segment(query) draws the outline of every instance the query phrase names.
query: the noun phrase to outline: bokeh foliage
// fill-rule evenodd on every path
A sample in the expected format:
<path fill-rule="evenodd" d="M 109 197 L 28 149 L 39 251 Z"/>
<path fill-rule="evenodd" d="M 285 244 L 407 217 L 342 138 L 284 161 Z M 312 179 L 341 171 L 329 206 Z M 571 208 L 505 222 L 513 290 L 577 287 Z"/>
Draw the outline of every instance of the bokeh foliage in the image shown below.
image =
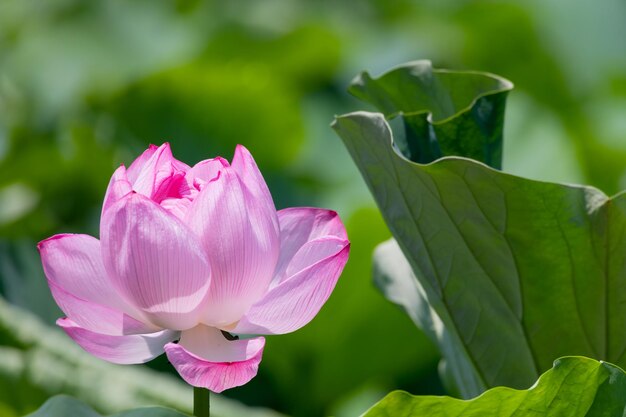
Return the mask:
<path fill-rule="evenodd" d="M 440 67 L 491 71 L 514 81 L 517 90 L 509 99 L 504 156 L 504 170 L 534 178 L 593 184 L 610 194 L 625 186 L 626 45 L 614 40 L 626 38 L 626 7 L 618 0 L 608 0 L 599 8 L 584 0 L 571 2 L 566 19 L 557 6 L 538 1 L 331 1 L 160 1 L 0 0 L 0 292 L 12 303 L 36 312 L 43 321 L 51 325 L 59 314 L 49 297 L 34 246 L 37 241 L 60 231 L 97 234 L 100 203 L 110 174 L 120 162 L 128 163 L 150 143 L 171 142 L 176 156 L 189 163 L 219 154 L 230 158 L 236 142 L 246 145 L 258 160 L 279 208 L 296 205 L 315 205 L 339 209 L 353 243 L 351 259 L 334 294 L 313 323 L 292 335 L 269 338 L 259 376 L 248 385 L 226 395 L 298 416 L 357 415 L 394 387 L 417 394 L 442 393 L 436 374 L 437 353 L 403 314 L 385 300 L 370 286 L 371 251 L 389 235 L 345 149 L 327 126 L 333 116 L 356 106 L 344 92 L 350 78 L 363 68 L 375 73 L 397 63 L 428 57 Z M 170 367 L 162 358 L 149 366 L 164 371 Z M 15 410 L 11 401 L 3 398 L 0 410 Z M 1 333 L 0 346 L 10 345 L 10 335 Z M 40 402 L 47 394 L 43 381 Z"/>

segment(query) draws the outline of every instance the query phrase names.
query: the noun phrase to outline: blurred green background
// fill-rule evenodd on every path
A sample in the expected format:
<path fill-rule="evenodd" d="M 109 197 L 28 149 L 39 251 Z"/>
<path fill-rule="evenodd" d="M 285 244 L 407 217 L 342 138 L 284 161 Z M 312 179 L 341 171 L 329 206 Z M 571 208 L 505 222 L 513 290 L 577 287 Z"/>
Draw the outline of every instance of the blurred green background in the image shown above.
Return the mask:
<path fill-rule="evenodd" d="M 121 395 L 116 386 L 128 376 L 121 366 L 106 366 L 111 378 L 97 379 L 100 360 L 61 353 L 73 346 L 52 324 L 60 315 L 47 289 L 35 246 L 37 241 L 59 232 L 97 233 L 101 201 L 110 175 L 121 162 L 127 164 L 151 143 L 171 142 L 175 156 L 190 164 L 219 154 L 230 159 L 236 143 L 244 144 L 254 155 L 272 191 L 277 207 L 318 206 L 337 209 L 346 223 L 352 244 L 350 260 L 332 297 L 312 323 L 296 333 L 268 338 L 260 373 L 249 385 L 225 392 L 225 397 L 295 416 L 357 416 L 391 389 L 404 389 L 416 394 L 445 393 L 437 374 L 438 352 L 400 311 L 383 299 L 371 285 L 371 251 L 389 235 L 353 163 L 328 126 L 334 115 L 365 108 L 344 92 L 352 76 L 365 69 L 376 75 L 394 65 L 414 59 L 431 59 L 436 67 L 490 71 L 507 77 L 517 85 L 509 100 L 505 131 L 504 171 L 538 179 L 593 184 L 611 195 L 626 187 L 626 4 L 619 0 L 486 1 L 410 0 L 316 1 L 299 0 L 163 1 L 0 0 L 0 294 L 8 303 L 0 303 L 0 417 L 19 416 L 34 410 L 50 395 L 68 392 L 106 413 L 151 402 L 179 406 L 177 400 L 134 385 L 136 395 Z M 140 370 L 146 385 L 162 380 L 181 388 L 163 356 Z"/>

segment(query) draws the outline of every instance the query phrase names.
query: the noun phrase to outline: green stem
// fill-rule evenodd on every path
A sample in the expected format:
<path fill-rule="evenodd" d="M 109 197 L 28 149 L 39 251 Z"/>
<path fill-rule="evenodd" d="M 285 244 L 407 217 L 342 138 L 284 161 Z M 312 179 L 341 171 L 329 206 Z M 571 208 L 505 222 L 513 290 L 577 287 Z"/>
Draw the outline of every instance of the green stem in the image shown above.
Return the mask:
<path fill-rule="evenodd" d="M 194 387 L 194 416 L 199 417 L 210 417 L 210 391 L 207 389 L 196 387 Z"/>

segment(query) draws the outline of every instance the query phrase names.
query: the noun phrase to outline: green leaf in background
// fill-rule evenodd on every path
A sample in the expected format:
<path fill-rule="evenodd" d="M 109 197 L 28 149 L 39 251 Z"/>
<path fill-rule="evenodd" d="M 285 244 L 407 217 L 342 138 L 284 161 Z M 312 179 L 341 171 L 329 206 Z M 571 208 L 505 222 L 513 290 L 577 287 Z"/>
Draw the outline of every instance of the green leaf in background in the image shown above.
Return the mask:
<path fill-rule="evenodd" d="M 381 113 L 358 112 L 338 117 L 334 125 L 360 170 L 375 198 L 391 231 L 420 284 L 409 287 L 414 293 L 411 299 L 395 290 L 406 287 L 408 267 L 388 261 L 384 279 L 378 280 L 391 299 L 400 299 L 406 309 L 416 311 L 418 323 L 432 323 L 430 332 L 444 353 L 461 394 L 467 398 L 499 385 L 525 389 L 560 356 L 581 355 L 609 361 L 620 366 L 626 364 L 626 266 L 626 193 L 610 199 L 596 188 L 533 181 L 503 173 L 476 161 L 461 157 L 445 157 L 426 165 L 410 161 L 395 148 L 391 128 Z M 409 305 L 426 299 L 430 308 Z M 469 135 L 465 140 L 478 141 L 481 136 Z M 453 125 L 462 114 L 449 119 Z M 477 88 L 477 97 L 485 92 Z"/>
<path fill-rule="evenodd" d="M 374 255 L 374 281 L 377 287 L 387 299 L 400 306 L 414 322 L 429 338 L 437 343 L 443 357 L 440 368 L 440 375 L 448 393 L 453 394 L 458 394 L 459 387 L 463 388 L 461 394 L 469 395 L 467 387 L 474 387 L 478 389 L 484 385 L 476 373 L 464 347 L 456 332 L 448 330 L 444 325 L 437 313 L 429 304 L 424 290 L 394 238 L 387 241 L 377 246 Z"/>
<path fill-rule="evenodd" d="M 525 391 L 502 387 L 491 389 L 479 397 L 469 401 L 465 401 L 447 397 L 423 396 L 413 396 L 403 391 L 394 391 L 364 414 L 365 417 L 393 417 L 416 416 L 443 417 L 506 417 L 565 416 L 570 417 L 623 416 L 626 411 L 626 375 L 623 370 L 612 364 L 581 357 L 565 357 L 555 361 L 553 368 L 542 375 L 533 387 Z"/>
<path fill-rule="evenodd" d="M 71 397 L 63 395 L 59 395 L 51 398 L 43 404 L 41 408 L 27 417 L 102 417 L 102 415 L 97 413 L 91 408 L 85 404 Z M 157 407 L 149 407 L 121 412 L 109 417 L 185 417 L 189 415 L 169 409 Z"/>

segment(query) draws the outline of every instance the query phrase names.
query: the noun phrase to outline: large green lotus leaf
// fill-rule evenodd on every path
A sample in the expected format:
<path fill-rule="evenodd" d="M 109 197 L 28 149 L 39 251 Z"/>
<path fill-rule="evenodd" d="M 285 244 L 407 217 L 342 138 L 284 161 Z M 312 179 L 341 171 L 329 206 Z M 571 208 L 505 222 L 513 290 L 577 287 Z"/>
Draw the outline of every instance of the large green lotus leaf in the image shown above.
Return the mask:
<path fill-rule="evenodd" d="M 626 375 L 623 370 L 609 363 L 596 361 L 585 357 L 565 357 L 555 361 L 553 368 L 543 374 L 534 386 L 527 390 L 517 390 L 505 387 L 493 388 L 479 397 L 469 401 L 465 401 L 448 397 L 426 396 L 414 396 L 402 391 L 396 391 L 391 393 L 365 413 L 365 417 L 389 417 L 418 416 L 441 417 L 506 417 L 565 416 L 569 417 L 622 416 L 626 413 Z"/>
<path fill-rule="evenodd" d="M 102 415 L 96 412 L 91 408 L 85 404 L 71 397 L 63 395 L 59 395 L 52 398 L 45 402 L 40 409 L 28 416 L 29 417 L 102 417 Z M 148 407 L 121 412 L 110 417 L 186 417 L 187 415 L 170 409 L 159 407 Z"/>
<path fill-rule="evenodd" d="M 475 391 L 484 389 L 484 384 L 477 373 L 463 343 L 454 329 L 448 329 L 428 301 L 424 290 L 394 238 L 387 241 L 377 246 L 374 253 L 374 282 L 387 299 L 402 307 L 415 324 L 430 338 L 437 343 L 443 357 L 440 369 L 440 374 L 449 393 L 459 393 L 469 397 Z"/>
<path fill-rule="evenodd" d="M 390 127 L 382 113 L 357 112 L 336 118 L 334 127 L 343 140 L 371 190 L 393 235 L 419 281 L 419 285 L 413 285 L 413 303 L 427 300 L 429 308 L 410 306 L 432 330 L 427 330 L 440 346 L 462 395 L 470 398 L 491 387 L 502 385 L 526 388 L 560 356 L 581 355 L 606 360 L 623 366 L 626 362 L 626 290 L 626 238 L 626 194 L 610 199 L 595 188 L 538 182 L 502 173 L 474 160 L 461 157 L 444 157 L 429 165 L 410 161 L 395 142 Z M 406 271 L 397 262 L 388 266 L 385 280 L 380 280 L 390 298 L 408 297 L 405 293 L 390 294 L 407 279 Z M 473 108 L 471 104 L 459 113 L 442 114 L 452 126 Z M 493 114 L 480 112 L 475 115 L 475 126 L 494 123 Z M 395 86 L 408 94 L 412 91 L 409 78 Z M 460 129 L 457 141 L 481 141 L 480 135 L 462 136 Z M 476 88 L 476 96 L 489 100 L 483 88 Z M 503 94 L 496 88 L 494 95 Z"/>

